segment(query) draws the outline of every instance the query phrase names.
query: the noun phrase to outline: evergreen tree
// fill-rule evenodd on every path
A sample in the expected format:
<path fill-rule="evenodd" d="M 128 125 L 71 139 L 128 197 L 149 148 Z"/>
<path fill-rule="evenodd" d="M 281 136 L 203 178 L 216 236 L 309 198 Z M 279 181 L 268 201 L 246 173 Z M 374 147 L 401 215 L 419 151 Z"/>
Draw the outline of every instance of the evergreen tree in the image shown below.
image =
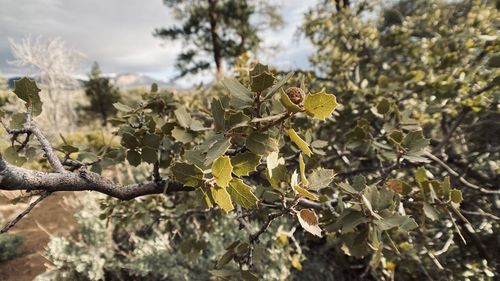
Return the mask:
<path fill-rule="evenodd" d="M 231 63 L 236 58 L 246 51 L 257 49 L 262 40 L 258 32 L 262 29 L 279 27 L 283 23 L 280 15 L 276 13 L 277 7 L 269 4 L 265 1 L 224 0 L 183 1 L 173 0 L 164 0 L 165 5 L 174 10 L 176 20 L 181 21 L 180 25 L 173 26 L 168 28 L 159 28 L 154 31 L 154 36 L 168 40 L 182 40 L 187 47 L 177 58 L 176 68 L 180 71 L 179 78 L 189 74 L 194 74 L 215 65 L 218 76 L 222 74 L 224 61 Z M 253 19 L 253 15 L 259 15 L 257 22 Z"/>
<path fill-rule="evenodd" d="M 86 96 L 90 99 L 90 105 L 84 108 L 85 111 L 99 116 L 104 126 L 107 122 L 108 118 L 116 113 L 116 109 L 113 107 L 113 103 L 116 103 L 120 98 L 119 90 L 110 83 L 109 79 L 101 76 L 101 71 L 97 62 L 94 62 L 91 71 L 89 75 L 89 80 L 84 84 Z"/>

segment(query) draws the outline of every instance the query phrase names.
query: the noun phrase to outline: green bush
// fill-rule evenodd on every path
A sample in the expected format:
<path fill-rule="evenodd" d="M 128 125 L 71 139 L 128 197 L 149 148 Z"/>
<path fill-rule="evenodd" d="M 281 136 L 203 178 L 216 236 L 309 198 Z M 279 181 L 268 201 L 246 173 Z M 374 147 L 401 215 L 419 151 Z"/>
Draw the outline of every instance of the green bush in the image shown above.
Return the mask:
<path fill-rule="evenodd" d="M 21 245 L 23 240 L 22 237 L 15 235 L 4 234 L 0 234 L 0 262 L 2 262 L 11 259 L 15 257 L 19 254 L 19 248 Z"/>

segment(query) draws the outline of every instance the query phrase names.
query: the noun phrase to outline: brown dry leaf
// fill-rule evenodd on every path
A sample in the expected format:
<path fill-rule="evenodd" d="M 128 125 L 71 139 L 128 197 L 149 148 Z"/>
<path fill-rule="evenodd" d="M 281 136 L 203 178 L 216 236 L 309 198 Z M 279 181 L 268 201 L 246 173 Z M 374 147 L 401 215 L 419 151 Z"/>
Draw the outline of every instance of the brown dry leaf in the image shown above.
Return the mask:
<path fill-rule="evenodd" d="M 387 181 L 387 185 L 389 188 L 397 193 L 401 194 L 403 191 L 403 184 L 400 180 L 394 179 Z"/>
<path fill-rule="evenodd" d="M 314 211 L 307 209 L 301 209 L 297 216 L 299 221 L 299 222 L 304 229 L 305 230 L 310 233 L 319 237 L 322 237 L 321 233 L 322 231 L 319 225 L 318 219 L 316 214 Z"/>

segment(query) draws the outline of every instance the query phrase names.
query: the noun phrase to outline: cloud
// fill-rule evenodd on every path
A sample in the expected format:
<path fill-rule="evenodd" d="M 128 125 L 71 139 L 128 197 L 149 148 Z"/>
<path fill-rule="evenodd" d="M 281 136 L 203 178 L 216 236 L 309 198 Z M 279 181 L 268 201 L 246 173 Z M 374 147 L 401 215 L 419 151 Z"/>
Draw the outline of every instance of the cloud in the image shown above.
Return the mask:
<path fill-rule="evenodd" d="M 66 41 L 68 46 L 86 54 L 87 60 L 82 66 L 81 73 L 88 72 L 93 61 L 98 61 L 104 72 L 118 73 L 131 72 L 143 73 L 166 79 L 172 78 L 175 74 L 174 64 L 176 56 L 182 49 L 182 43 L 166 43 L 152 36 L 154 28 L 170 26 L 175 23 L 169 9 L 163 5 L 163 0 L 84 0 L 2 0 L 0 16 L 0 73 L 13 74 L 20 71 L 7 63 L 11 56 L 8 38 L 20 39 L 29 35 L 38 36 L 59 37 Z M 280 44 L 282 48 L 278 53 L 258 54 L 268 63 L 282 67 L 308 66 L 307 57 L 310 52 L 310 46 L 302 41 L 298 43 L 293 41 L 293 34 L 302 20 L 302 15 L 306 8 L 311 5 L 312 1 L 285 0 L 281 9 L 286 21 L 286 28 L 279 31 L 264 31 L 264 46 Z"/>

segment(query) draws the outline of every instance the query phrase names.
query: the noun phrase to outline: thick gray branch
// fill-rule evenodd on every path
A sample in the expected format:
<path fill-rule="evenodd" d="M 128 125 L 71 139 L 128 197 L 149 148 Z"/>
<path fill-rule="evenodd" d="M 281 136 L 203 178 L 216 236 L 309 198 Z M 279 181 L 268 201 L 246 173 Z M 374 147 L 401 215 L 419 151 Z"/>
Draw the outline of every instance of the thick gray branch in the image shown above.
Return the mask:
<path fill-rule="evenodd" d="M 117 184 L 95 173 L 88 171 L 82 171 L 79 173 L 66 172 L 62 173 L 50 173 L 30 170 L 14 166 L 7 163 L 4 159 L 0 159 L 0 189 L 7 190 L 42 190 L 51 192 L 60 191 L 96 191 L 123 200 L 129 200 L 137 197 L 151 194 L 168 193 L 179 191 L 192 191 L 193 188 L 183 186 L 181 183 L 164 181 L 156 182 L 146 182 L 137 184 L 125 185 Z"/>

